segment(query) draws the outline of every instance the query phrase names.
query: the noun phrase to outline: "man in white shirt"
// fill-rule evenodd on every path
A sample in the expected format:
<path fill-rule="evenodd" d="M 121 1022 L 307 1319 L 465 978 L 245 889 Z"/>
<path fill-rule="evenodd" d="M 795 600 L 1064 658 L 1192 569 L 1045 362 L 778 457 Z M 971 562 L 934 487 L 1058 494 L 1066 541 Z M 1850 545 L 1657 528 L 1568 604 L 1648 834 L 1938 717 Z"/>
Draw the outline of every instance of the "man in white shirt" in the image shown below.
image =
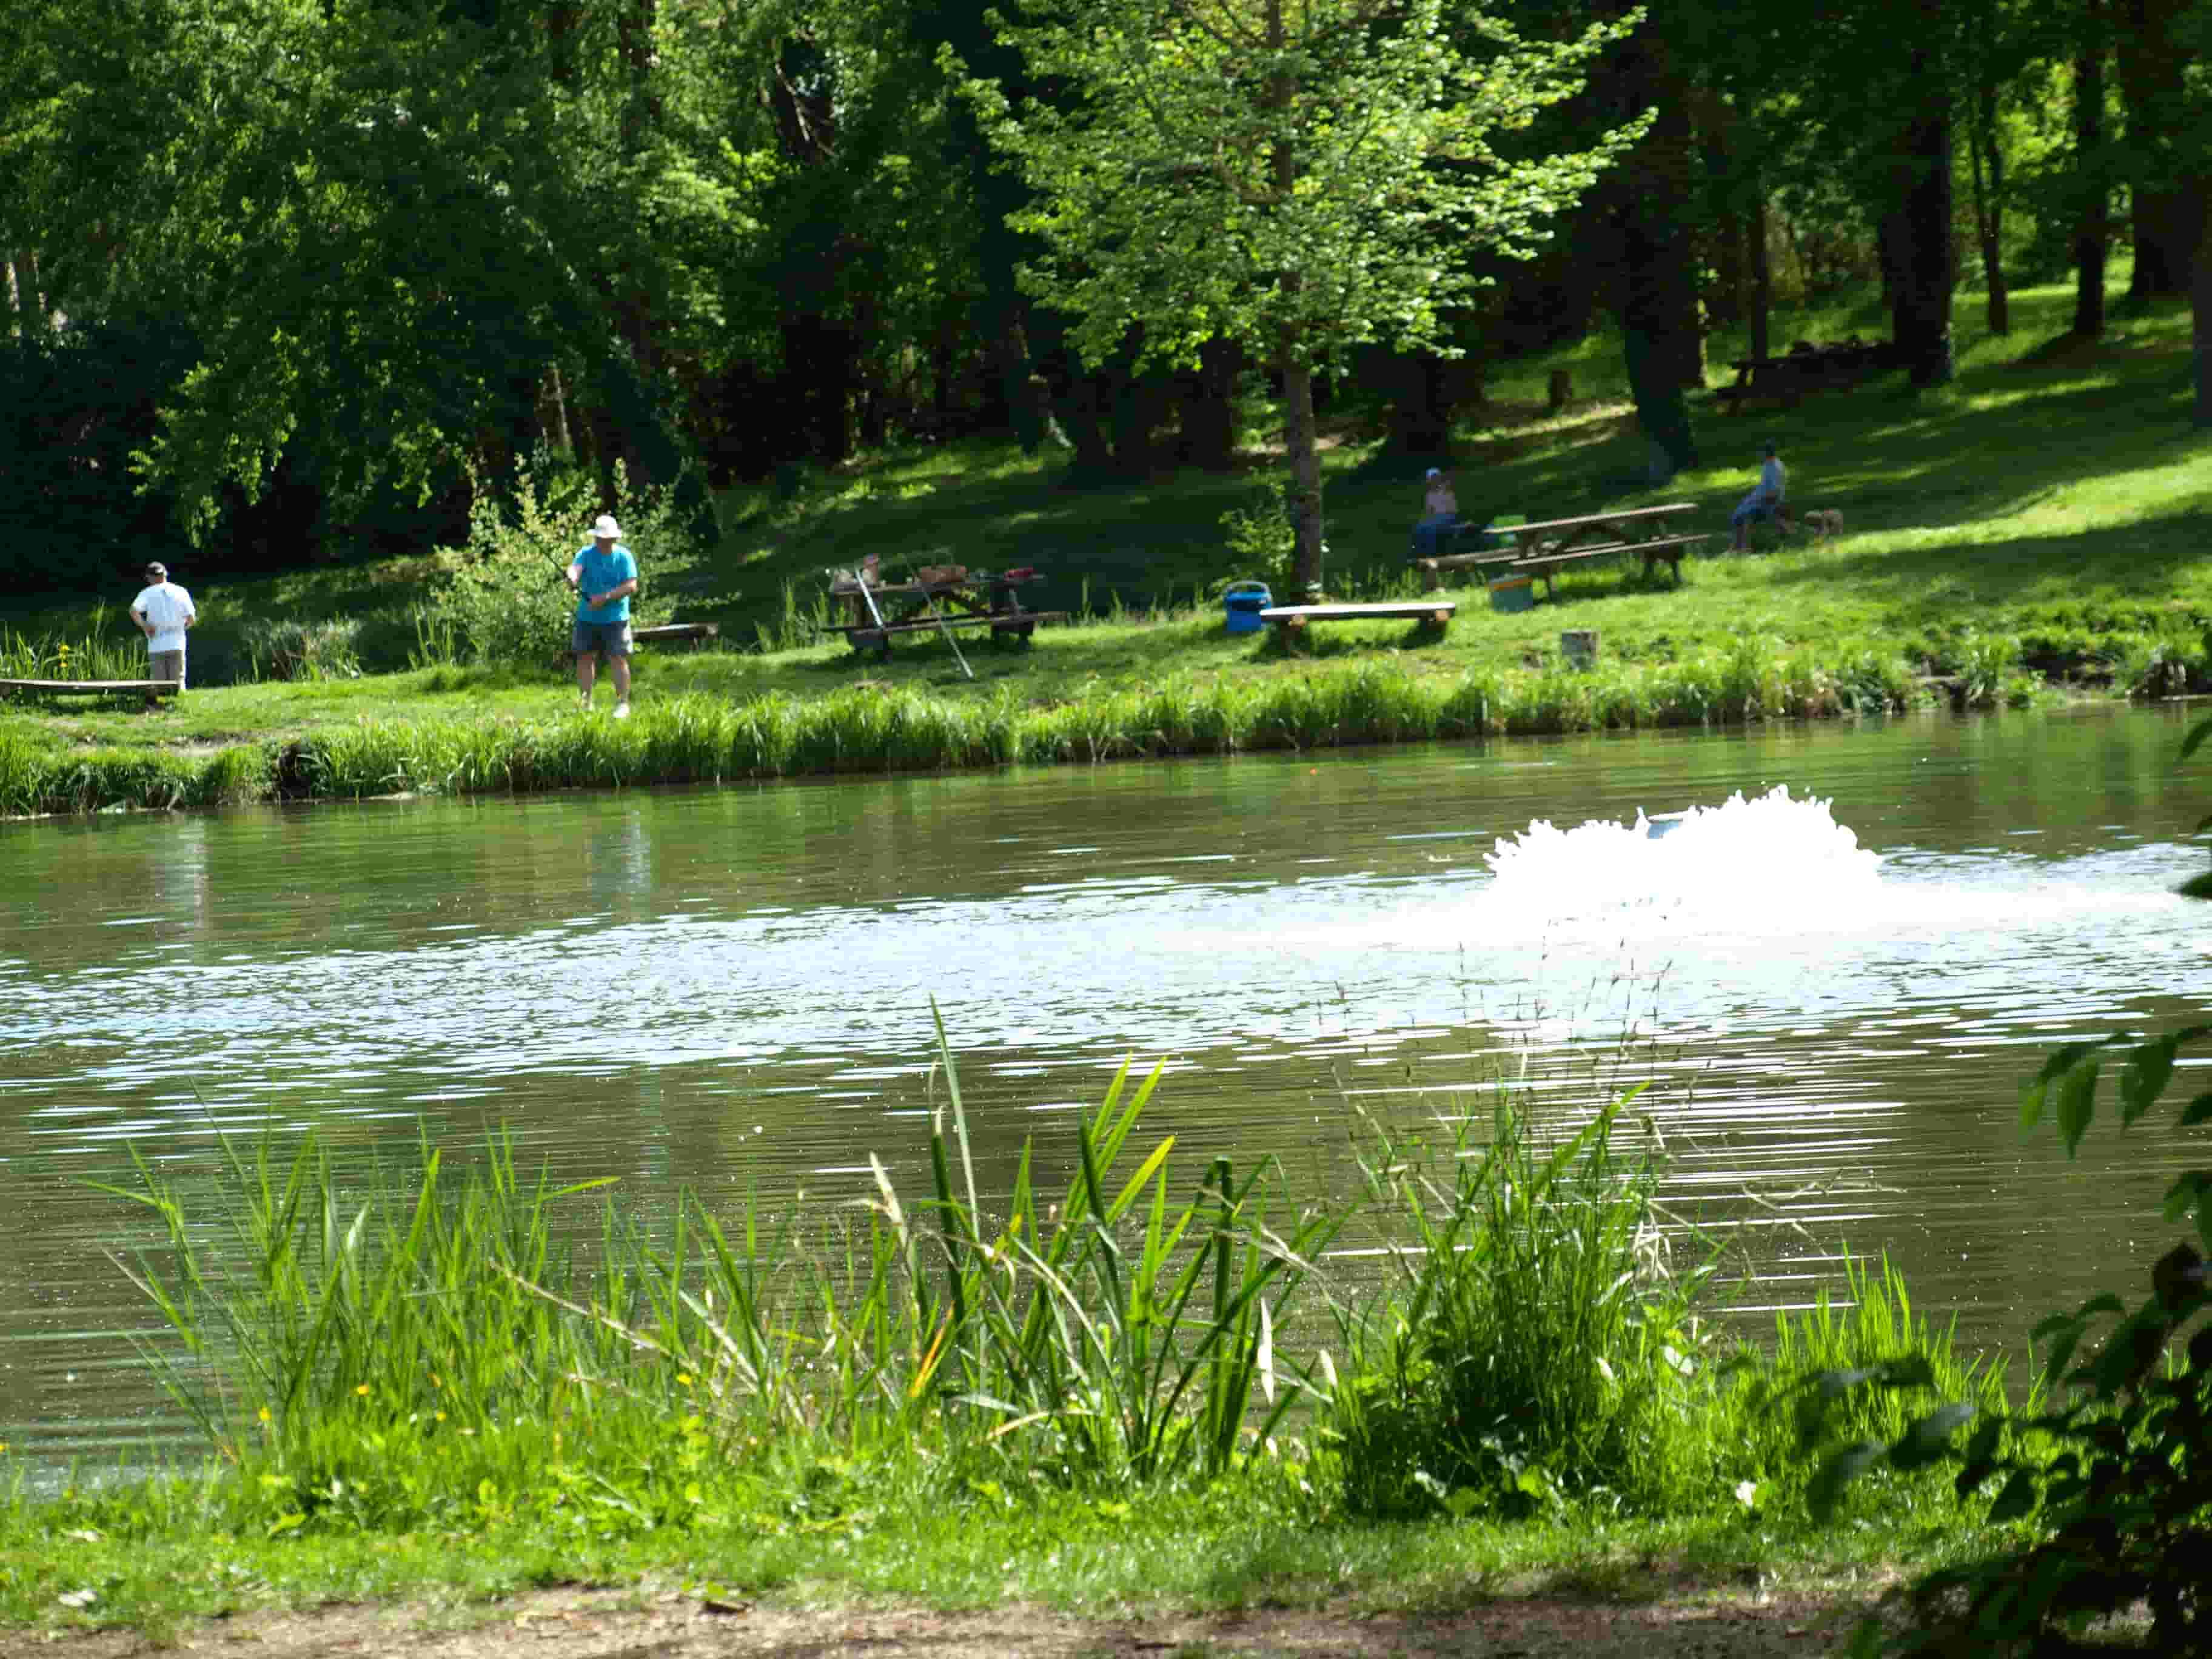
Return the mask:
<path fill-rule="evenodd" d="M 165 565 L 155 561 L 144 567 L 145 586 L 133 600 L 129 613 L 149 640 L 149 678 L 175 683 L 181 690 L 185 680 L 185 632 L 197 620 L 195 607 L 187 591 L 168 580 Z"/>

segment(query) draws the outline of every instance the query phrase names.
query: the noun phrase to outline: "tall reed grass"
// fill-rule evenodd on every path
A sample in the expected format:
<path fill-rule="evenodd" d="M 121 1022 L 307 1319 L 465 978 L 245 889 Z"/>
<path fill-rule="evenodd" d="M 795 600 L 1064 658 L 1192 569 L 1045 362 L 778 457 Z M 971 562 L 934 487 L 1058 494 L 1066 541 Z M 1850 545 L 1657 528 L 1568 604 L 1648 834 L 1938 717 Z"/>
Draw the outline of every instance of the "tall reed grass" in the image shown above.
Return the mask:
<path fill-rule="evenodd" d="M 151 810 L 217 807 L 268 799 L 274 786 L 275 763 L 270 753 L 258 747 L 233 746 L 204 757 L 148 750 L 58 749 L 18 731 L 0 730 L 0 817 L 85 813 L 121 807 Z"/>
<path fill-rule="evenodd" d="M 0 628 L 0 678 L 34 679 L 95 680 L 143 678 L 146 670 L 144 642 L 134 634 L 128 639 L 106 631 L 103 617 L 96 617 L 90 634 L 73 639 L 51 635 L 34 638 L 9 629 Z"/>
<path fill-rule="evenodd" d="M 1613 666 L 1589 672 L 1478 668 L 1457 676 L 1425 676 L 1373 658 L 1321 661 L 1303 673 L 1238 679 L 1177 677 L 1152 685 L 1105 688 L 1069 702 L 1039 708 L 1007 687 L 956 699 L 912 688 L 856 688 L 809 700 L 776 693 L 732 702 L 697 695 L 641 703 L 627 724 L 574 719 L 377 721 L 317 734 L 301 744 L 301 771 L 315 794 L 349 798 L 408 790 L 522 792 L 568 787 L 732 781 L 1291 750 L 1621 727 L 1732 723 L 1896 706 L 1910 693 L 1910 672 L 1862 646 L 1839 663 L 1748 640 L 1733 649 L 1644 669 Z"/>
<path fill-rule="evenodd" d="M 100 1187 L 160 1218 L 162 1245 L 124 1265 L 173 1334 L 148 1354 L 229 1472 L 209 1487 L 224 1527 L 266 1530 L 575 1526 L 604 1538 L 659 1528 L 811 1527 L 864 1511 L 870 1491 L 928 1492 L 951 1505 L 1047 1487 L 1100 1498 L 1275 1468 L 1316 1516 L 1507 1513 L 1588 1503 L 1654 1514 L 1711 1514 L 1814 1462 L 1790 1430 L 1790 1384 L 1808 1369 L 1922 1342 L 1954 1382 L 1946 1337 L 1913 1325 L 1895 1275 L 1852 1281 L 1862 1310 L 1784 1322 L 1771 1352 L 1722 1365 L 1705 1255 L 1677 1270 L 1661 1229 L 1654 1156 L 1613 1148 L 1623 1101 L 1567 1129 L 1545 1131 L 1504 1091 L 1492 1115 L 1425 1141 L 1354 1113 L 1363 1178 L 1350 1194 L 1294 1194 L 1273 1159 L 1178 1175 L 1174 1139 L 1143 1128 L 1158 1079 L 1119 1073 L 1054 1160 L 1025 1145 L 1007 1194 L 979 1188 L 965 1102 L 939 1027 L 945 1097 L 929 1120 L 924 1188 L 903 1193 L 878 1158 L 866 1199 L 826 1215 L 818 1205 L 716 1206 L 691 1194 L 652 1226 L 596 1182 L 526 1179 L 504 1134 L 463 1171 L 426 1140 L 404 1168 L 349 1177 L 319 1141 L 229 1149 L 223 1225 L 211 1228 L 167 1169 L 141 1163 L 134 1188 Z M 1375 1239 L 1389 1271 L 1354 1279 L 1338 1242 Z"/>
<path fill-rule="evenodd" d="M 1650 665 L 1607 662 L 1592 670 L 1484 664 L 1454 675 L 1419 672 L 1389 658 L 1325 653 L 1294 673 L 1164 679 L 1091 689 L 1073 701 L 1039 705 L 1011 684 L 956 697 L 918 687 L 857 686 L 810 698 L 778 692 L 732 700 L 700 694 L 641 701 L 628 723 L 495 714 L 462 719 L 369 720 L 313 733 L 288 746 L 283 763 L 236 750 L 206 762 L 43 750 L 27 742 L 0 757 L 0 815 L 221 803 L 256 794 L 350 799 L 406 792 L 519 793 L 569 787 L 729 781 L 1279 750 L 1624 728 L 1723 725 L 1909 707 L 1925 691 L 1901 653 L 1869 640 L 1840 640 L 1815 651 L 1747 635 L 1728 647 Z M 1974 647 L 1969 701 L 2016 702 L 2033 678 L 2018 667 L 2014 641 Z M 418 659 L 429 663 L 453 643 L 425 633 Z"/>

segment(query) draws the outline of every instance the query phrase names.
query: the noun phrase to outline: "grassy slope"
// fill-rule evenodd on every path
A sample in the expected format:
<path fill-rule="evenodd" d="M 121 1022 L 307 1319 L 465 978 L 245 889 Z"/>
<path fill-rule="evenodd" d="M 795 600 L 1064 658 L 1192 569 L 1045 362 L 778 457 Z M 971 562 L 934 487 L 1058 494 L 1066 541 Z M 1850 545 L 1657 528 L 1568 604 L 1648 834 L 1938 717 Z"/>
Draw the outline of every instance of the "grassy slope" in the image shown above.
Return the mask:
<path fill-rule="evenodd" d="M 1722 547 L 1727 511 L 1750 482 L 1761 436 L 1782 442 L 1797 505 L 1840 507 L 1848 526 L 1839 542 L 1745 559 L 1692 557 L 1682 592 L 1609 568 L 1571 574 L 1555 606 L 1494 616 L 1474 592 L 1442 641 L 1382 624 L 1318 631 L 1315 657 L 1389 655 L 1418 676 L 1553 662 L 1562 628 L 1598 628 L 1613 665 L 1662 663 L 1751 637 L 1828 648 L 1862 641 L 1923 668 L 1952 669 L 1974 632 L 2020 636 L 2029 661 L 2052 672 L 2124 677 L 2164 640 L 2202 656 L 2212 606 L 2212 566 L 2198 560 L 2212 476 L 2186 417 L 2187 316 L 2176 308 L 2122 324 L 2094 348 L 2053 343 L 2069 295 L 2051 289 L 2015 295 L 2016 333 L 2001 341 L 1965 327 L 1957 386 L 1915 398 L 1892 382 L 1808 398 L 1797 410 L 1700 419 L 1707 465 L 1656 492 L 1632 483 L 1642 453 L 1604 341 L 1505 367 L 1492 380 L 1492 404 L 1461 430 L 1461 499 L 1468 508 L 1547 517 L 1664 499 L 1690 500 Z M 1034 562 L 1049 574 L 1041 605 L 1147 608 L 1082 627 L 1044 631 L 1027 653 L 969 643 L 980 690 L 1002 686 L 1035 704 L 1075 700 L 1097 686 L 1306 673 L 1258 639 L 1227 636 L 1199 589 L 1227 576 L 1218 515 L 1250 498 L 1255 478 L 1187 474 L 1134 488 L 1070 489 L 1060 458 L 972 444 L 876 456 L 778 507 L 762 492 L 736 492 L 724 502 L 728 531 L 719 554 L 690 568 L 647 565 L 653 614 L 719 620 L 730 643 L 787 632 L 786 613 L 811 607 L 824 567 L 878 552 L 888 570 L 951 559 L 983 568 Z M 478 712 L 527 719 L 556 715 L 570 696 L 562 678 L 445 672 L 312 684 L 248 684 L 198 690 L 173 714 L 0 714 L 0 726 L 49 742 L 166 745 L 289 738 L 339 724 Z M 203 669 L 217 663 L 242 617 L 362 617 L 365 653 L 402 660 L 434 562 L 417 558 L 234 584 L 185 571 L 208 617 L 194 643 Z M 864 678 L 961 698 L 969 688 L 941 640 L 902 640 L 891 665 L 854 659 L 839 642 L 791 650 L 641 656 L 641 692 L 831 694 Z M 1408 585 L 1403 549 L 1419 488 L 1352 429 L 1328 457 L 1332 586 L 1358 593 Z M 1534 393 L 1553 366 L 1569 366 L 1592 400 L 1546 417 Z M 1776 337 L 1873 331 L 1873 318 L 1844 314 L 1792 320 Z M 73 635 L 89 621 L 82 610 L 23 616 L 21 632 Z"/>

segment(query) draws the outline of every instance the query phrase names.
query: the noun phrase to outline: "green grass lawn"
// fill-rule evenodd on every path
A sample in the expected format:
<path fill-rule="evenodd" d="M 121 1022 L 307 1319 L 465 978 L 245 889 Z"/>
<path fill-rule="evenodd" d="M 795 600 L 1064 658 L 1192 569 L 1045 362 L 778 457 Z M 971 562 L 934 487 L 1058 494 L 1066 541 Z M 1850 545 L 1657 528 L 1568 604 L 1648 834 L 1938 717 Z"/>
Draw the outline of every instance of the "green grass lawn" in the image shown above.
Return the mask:
<path fill-rule="evenodd" d="M 823 702 L 889 690 L 940 706 L 1054 708 L 1147 688 L 1289 687 L 1360 667 L 1435 689 L 1488 676 L 1486 708 L 1527 705 L 1471 728 L 1508 731 L 1828 711 L 1910 701 L 1914 682 L 1936 675 L 1966 686 L 1968 702 L 2020 698 L 2026 671 L 2087 689 L 2160 692 L 2212 685 L 2212 562 L 2201 558 L 2212 492 L 2206 437 L 2188 426 L 2189 317 L 2178 306 L 2120 320 L 2094 346 L 2061 336 L 2071 292 L 2057 287 L 2015 295 L 2011 337 L 1984 337 L 1966 303 L 1957 382 L 1915 395 L 1897 378 L 1731 417 L 1707 399 L 1697 428 L 1705 465 L 1655 490 L 1638 481 L 1644 457 L 1607 341 L 1498 367 L 1486 404 L 1455 434 L 1462 509 L 1535 519 L 1680 499 L 1714 538 L 1685 561 L 1680 586 L 1616 565 L 1564 574 L 1556 604 L 1498 615 L 1480 587 L 1455 589 L 1461 611 L 1444 635 L 1390 623 L 1328 627 L 1293 656 L 1263 635 L 1228 635 L 1215 593 L 1238 576 L 1218 521 L 1274 478 L 1278 463 L 1257 451 L 1231 477 L 1185 472 L 1127 487 L 1073 487 L 1064 456 L 981 441 L 894 449 L 811 479 L 787 501 L 763 487 L 726 495 L 720 546 L 690 564 L 643 557 L 648 618 L 717 621 L 724 649 L 640 653 L 639 710 L 686 695 Z M 192 753 L 233 743 L 276 745 L 368 723 L 562 718 L 574 702 L 563 672 L 403 667 L 419 647 L 413 614 L 435 588 L 441 559 L 428 555 L 234 583 L 179 561 L 204 617 L 192 641 L 197 685 L 173 711 L 0 712 L 0 739 L 51 754 L 101 748 Z M 1079 625 L 1042 629 L 1026 650 L 964 640 L 972 681 L 941 637 L 905 635 L 885 664 L 818 634 L 827 569 L 875 553 L 890 576 L 923 562 L 1041 568 L 1027 604 L 1079 613 Z M 1419 507 L 1418 465 L 1385 459 L 1357 410 L 1337 415 L 1326 458 L 1331 592 L 1361 598 L 1413 592 L 1407 530 Z M 1638 681 L 1700 659 L 1743 656 L 1802 659 L 1845 691 L 1677 708 Z M 1781 444 L 1796 507 L 1839 508 L 1845 532 L 1823 546 L 1763 531 L 1760 552 L 1728 556 L 1727 512 L 1753 481 L 1761 439 Z M 249 624 L 349 620 L 362 678 L 214 684 L 247 669 Z M 18 639 L 79 641 L 121 618 L 81 605 L 17 614 Z M 1557 650 L 1562 629 L 1598 629 L 1607 694 L 1570 693 Z M 1777 321 L 1776 340 L 1879 332 L 1873 314 L 1847 311 Z M 1567 367 L 1587 397 L 1549 415 L 1538 392 L 1553 367 Z M 1709 349 L 1719 365 L 1741 348 L 1721 337 Z M 1516 676 L 1549 686 L 1523 696 Z"/>

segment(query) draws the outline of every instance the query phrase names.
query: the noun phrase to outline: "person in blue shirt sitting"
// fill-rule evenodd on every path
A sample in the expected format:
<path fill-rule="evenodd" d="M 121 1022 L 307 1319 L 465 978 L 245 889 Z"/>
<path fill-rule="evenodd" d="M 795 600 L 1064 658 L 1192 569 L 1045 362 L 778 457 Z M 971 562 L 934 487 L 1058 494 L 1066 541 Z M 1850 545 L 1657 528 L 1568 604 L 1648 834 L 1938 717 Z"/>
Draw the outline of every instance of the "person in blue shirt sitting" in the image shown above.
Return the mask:
<path fill-rule="evenodd" d="M 615 518 L 602 514 L 592 526 L 592 543 L 581 550 L 565 571 L 566 579 L 580 595 L 571 633 L 581 707 L 587 711 L 592 708 L 598 657 L 604 652 L 609 660 L 616 690 L 615 718 L 626 719 L 629 713 L 630 597 L 637 591 L 637 568 L 630 550 L 620 544 L 621 532 Z"/>
<path fill-rule="evenodd" d="M 1413 533 L 1414 551 L 1417 556 L 1436 556 L 1445 550 L 1448 533 L 1461 522 L 1451 476 L 1441 468 L 1431 467 L 1425 475 L 1424 516 L 1416 525 Z"/>
<path fill-rule="evenodd" d="M 1734 533 L 1733 551 L 1747 551 L 1750 525 L 1764 518 L 1772 518 L 1785 535 L 1792 531 L 1786 510 L 1786 470 L 1778 459 L 1777 445 L 1770 441 L 1762 446 L 1763 464 L 1758 486 L 1741 501 L 1730 516 Z"/>

